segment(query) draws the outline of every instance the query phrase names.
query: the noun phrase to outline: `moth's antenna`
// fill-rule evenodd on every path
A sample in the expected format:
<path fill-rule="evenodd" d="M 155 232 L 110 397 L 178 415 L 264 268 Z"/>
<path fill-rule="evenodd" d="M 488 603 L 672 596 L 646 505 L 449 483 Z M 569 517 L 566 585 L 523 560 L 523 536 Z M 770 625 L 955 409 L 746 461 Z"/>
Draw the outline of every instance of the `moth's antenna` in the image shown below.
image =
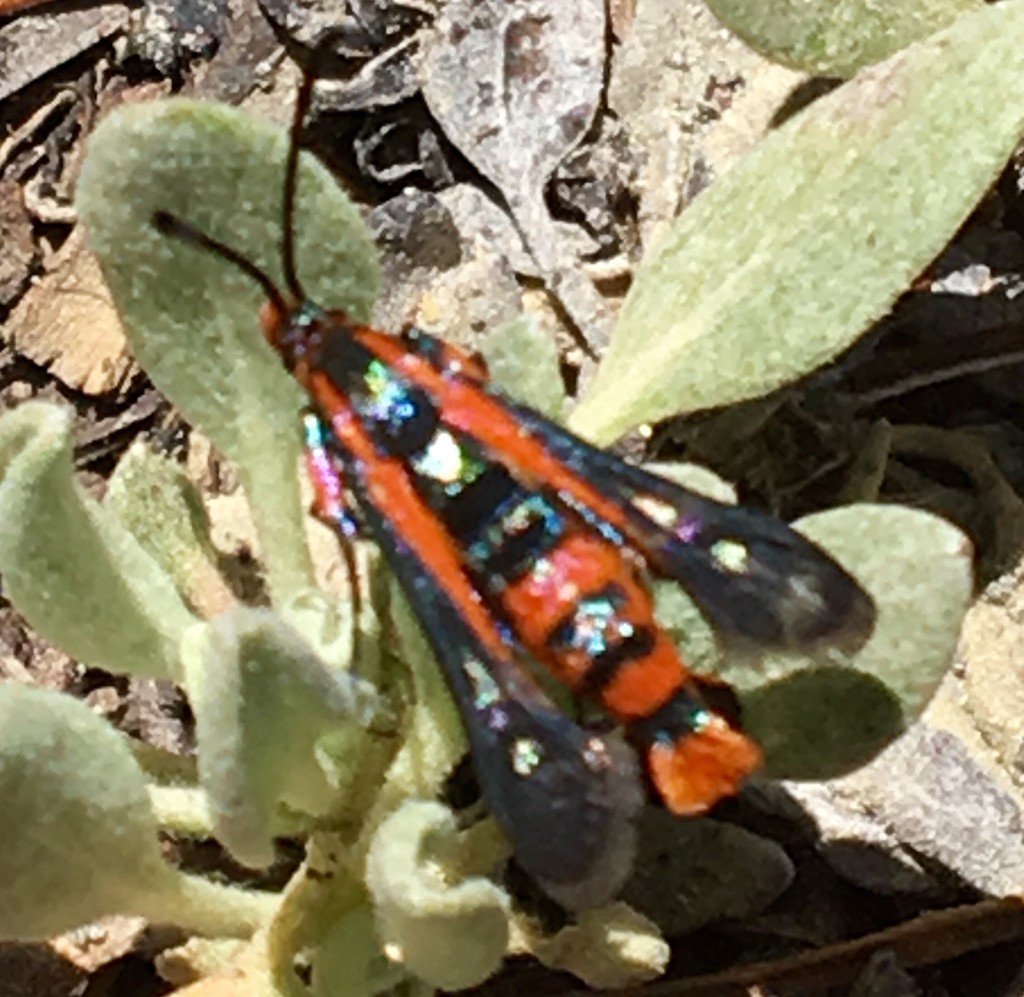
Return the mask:
<path fill-rule="evenodd" d="M 282 266 L 287 289 L 296 301 L 305 301 L 306 295 L 297 276 L 295 254 L 295 227 L 294 222 L 299 154 L 301 149 L 301 132 L 310 108 L 313 88 L 316 78 L 315 66 L 317 59 L 312 64 L 315 68 L 305 70 L 296 100 L 290 132 L 290 139 L 285 166 L 283 201 L 282 242 Z"/>
<path fill-rule="evenodd" d="M 346 38 L 346 28 L 329 29 L 318 38 L 304 70 L 294 109 L 290 132 L 290 140 L 285 165 L 282 231 L 282 266 L 286 286 L 290 294 L 299 302 L 307 299 L 297 274 L 295 245 L 295 211 L 297 191 L 299 154 L 303 146 L 302 133 L 311 105 L 314 85 L 321 75 L 321 69 L 332 52 L 331 43 Z"/>
<path fill-rule="evenodd" d="M 253 262 L 228 245 L 210 236 L 174 215 L 163 210 L 154 212 L 151 222 L 160 233 L 197 246 L 233 264 L 254 280 L 262 289 L 277 312 L 283 316 L 291 310 L 283 294 L 271 278 Z"/>

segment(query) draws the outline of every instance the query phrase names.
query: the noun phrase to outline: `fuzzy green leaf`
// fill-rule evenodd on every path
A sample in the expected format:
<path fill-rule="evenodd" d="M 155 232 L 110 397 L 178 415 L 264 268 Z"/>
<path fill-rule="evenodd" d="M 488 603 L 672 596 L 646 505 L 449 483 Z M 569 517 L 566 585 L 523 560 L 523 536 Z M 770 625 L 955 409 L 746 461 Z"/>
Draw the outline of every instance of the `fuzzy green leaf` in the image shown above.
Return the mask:
<path fill-rule="evenodd" d="M 898 506 L 858 504 L 808 516 L 794 523 L 796 528 L 830 552 L 854 574 L 876 602 L 878 616 L 873 636 L 851 661 L 838 660 L 808 669 L 806 661 L 771 655 L 761 663 L 756 687 L 726 671 L 727 681 L 735 681 L 744 705 L 744 721 L 765 749 L 770 776 L 805 779 L 834 778 L 864 764 L 919 717 L 953 661 L 962 621 L 973 592 L 972 545 L 966 536 L 949 522 L 926 512 Z"/>
<path fill-rule="evenodd" d="M 366 903 L 354 907 L 331 923 L 317 947 L 312 962 L 313 966 L 311 988 L 312 997 L 362 997 L 380 993 L 382 988 L 376 986 L 380 964 L 386 961 L 379 951 L 372 911 Z"/>
<path fill-rule="evenodd" d="M 199 934 L 245 937 L 269 921 L 279 902 L 277 896 L 245 890 L 182 873 L 163 861 L 145 779 L 125 738 L 78 700 L 49 690 L 8 683 L 0 686 L 0 797 L 4 810 L 4 840 L 0 855 L 0 938 L 19 940 L 42 939 L 114 913 L 142 915 L 155 924 L 175 924 Z"/>
<path fill-rule="evenodd" d="M 243 863 L 256 868 L 269 863 L 273 858 L 272 840 L 278 808 L 283 802 L 301 813 L 321 814 L 329 810 L 337 790 L 317 760 L 318 740 L 347 721 L 364 730 L 374 716 L 378 702 L 372 687 L 343 671 L 330 671 L 289 626 L 267 610 L 235 609 L 212 622 L 195 626 L 184 638 L 182 649 L 186 688 L 196 717 L 200 781 L 206 789 L 218 839 Z"/>
<path fill-rule="evenodd" d="M 748 44 L 769 58 L 816 75 L 847 78 L 861 68 L 884 59 L 910 44 L 946 27 L 962 14 L 983 6 L 983 0 L 900 0 L 894 3 L 870 0 L 784 0 L 766 3 L 761 0 L 707 0 L 708 6 L 721 21 Z"/>
<path fill-rule="evenodd" d="M 97 503 L 74 481 L 69 411 L 53 406 L 31 401 L 0 419 L 0 565 L 6 594 L 38 632 L 83 663 L 117 672 L 176 678 L 179 637 L 194 622 L 170 579 L 113 514 Z"/>
<path fill-rule="evenodd" d="M 561 421 L 564 415 L 566 398 L 559 361 L 557 345 L 553 337 L 543 332 L 527 314 L 492 330 L 483 341 L 481 349 L 493 381 L 518 401 L 531 406 L 550 418 Z"/>
<path fill-rule="evenodd" d="M 1024 91 L 1024 2 L 1011 0 L 962 17 L 953 27 L 863 73 L 772 133 L 740 164 L 710 187 L 684 212 L 660 248 L 640 268 L 625 303 L 608 352 L 589 391 L 570 421 L 576 430 L 595 440 L 608 442 L 636 424 L 763 395 L 829 361 L 856 339 L 942 249 L 998 174 L 1024 130 L 1024 102 L 992 97 Z"/>
<path fill-rule="evenodd" d="M 147 551 L 174 580 L 178 589 L 203 616 L 221 610 L 235 601 L 216 567 L 216 553 L 210 541 L 208 517 L 199 491 L 187 477 L 181 465 L 162 454 L 153 451 L 145 443 L 137 442 L 123 456 L 109 482 L 103 506 L 113 511 Z"/>
<path fill-rule="evenodd" d="M 51 691 L 9 683 L 0 686 L 0 800 L 3 806 L 4 837 L 0 855 L 0 939 L 42 939 L 113 913 L 138 911 L 140 897 L 173 891 L 176 872 L 161 859 L 156 828 L 143 775 L 123 737 L 81 702 Z"/>
<path fill-rule="evenodd" d="M 421 979 L 443 989 L 461 989 L 481 983 L 501 965 L 508 943 L 510 906 L 507 894 L 488 879 L 475 876 L 453 884 L 445 869 L 459 866 L 456 857 L 459 846 L 452 812 L 435 802 L 409 800 L 385 821 L 376 832 L 367 856 L 366 883 L 374 901 L 378 936 L 388 952 Z"/>
<path fill-rule="evenodd" d="M 150 222 L 155 210 L 169 211 L 232 247 L 280 281 L 282 171 L 287 141 L 285 132 L 225 106 L 178 99 L 119 108 L 93 133 L 78 188 L 77 204 L 137 357 L 155 383 L 240 466 L 252 506 L 275 599 L 284 599 L 310 584 L 312 574 L 304 538 L 297 472 L 300 443 L 297 414 L 305 399 L 262 338 L 258 317 L 263 298 L 259 289 L 234 266 L 195 246 L 158 234 Z M 327 306 L 347 308 L 359 318 L 368 315 L 377 291 L 375 251 L 357 211 L 323 167 L 306 155 L 301 162 L 296 226 L 299 275 L 312 298 Z"/>
<path fill-rule="evenodd" d="M 749 656 L 719 645 L 710 627 L 677 586 L 658 586 L 658 614 L 683 645 L 686 658 L 698 671 L 715 673 L 735 689 L 742 703 L 744 725 L 765 750 L 767 773 L 778 778 L 824 779 L 838 776 L 867 762 L 918 717 L 949 667 L 972 589 L 971 545 L 959 530 L 938 516 L 902 507 L 859 504 L 819 513 L 793 524 L 841 562 L 873 597 L 878 615 L 873 636 L 851 660 L 835 650 L 812 658 L 791 654 L 765 654 L 752 661 Z"/>

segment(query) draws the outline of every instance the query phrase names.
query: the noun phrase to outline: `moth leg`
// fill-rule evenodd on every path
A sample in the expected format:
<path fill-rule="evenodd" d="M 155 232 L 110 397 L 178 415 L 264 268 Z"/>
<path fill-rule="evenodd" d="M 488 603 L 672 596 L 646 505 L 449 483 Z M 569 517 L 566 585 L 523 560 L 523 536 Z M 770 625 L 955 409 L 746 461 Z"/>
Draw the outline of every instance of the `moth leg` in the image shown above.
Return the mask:
<path fill-rule="evenodd" d="M 351 593 L 352 613 L 352 630 L 351 641 L 353 662 L 358 662 L 360 655 L 360 622 L 362 606 L 354 540 L 362 534 L 361 525 L 347 501 L 347 495 L 341 462 L 329 446 L 330 430 L 318 415 L 307 410 L 302 417 L 305 465 L 315 493 L 313 514 L 337 533 Z"/>

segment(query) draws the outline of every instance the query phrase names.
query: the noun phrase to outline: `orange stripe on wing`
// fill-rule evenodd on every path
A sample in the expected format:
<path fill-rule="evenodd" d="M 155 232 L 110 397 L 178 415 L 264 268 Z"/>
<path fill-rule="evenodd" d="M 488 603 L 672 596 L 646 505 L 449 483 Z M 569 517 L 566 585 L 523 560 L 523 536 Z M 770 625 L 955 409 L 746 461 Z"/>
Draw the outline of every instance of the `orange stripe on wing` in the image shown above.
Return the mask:
<path fill-rule="evenodd" d="M 309 372 L 308 388 L 317 405 L 328 418 L 339 443 L 360 462 L 359 472 L 372 501 L 394 525 L 403 542 L 427 569 L 487 650 L 497 658 L 510 662 L 513 655 L 463 570 L 459 554 L 442 525 L 417 494 L 401 461 L 380 456 L 347 400 L 326 375 L 315 369 Z"/>
<path fill-rule="evenodd" d="M 380 359 L 412 382 L 430 393 L 445 424 L 479 442 L 506 463 L 517 477 L 525 483 L 541 483 L 553 490 L 567 494 L 616 529 L 625 531 L 629 523 L 616 502 L 607 498 L 548 451 L 542 441 L 525 432 L 521 422 L 497 399 L 490 396 L 478 386 L 440 374 L 429 361 L 413 351 L 397 337 L 360 326 L 355 332 L 357 339 Z"/>

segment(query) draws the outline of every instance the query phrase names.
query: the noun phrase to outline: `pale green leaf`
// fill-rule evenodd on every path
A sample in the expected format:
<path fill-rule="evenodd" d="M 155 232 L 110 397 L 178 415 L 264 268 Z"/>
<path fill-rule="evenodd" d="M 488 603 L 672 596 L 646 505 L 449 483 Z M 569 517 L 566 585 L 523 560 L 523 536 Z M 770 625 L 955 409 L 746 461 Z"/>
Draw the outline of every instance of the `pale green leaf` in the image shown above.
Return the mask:
<path fill-rule="evenodd" d="M 0 800 L 3 806 L 3 843 L 0 858 L 0 939 L 43 939 L 112 913 L 137 911 L 141 897 L 172 891 L 176 872 L 161 859 L 155 822 L 149 803 L 144 777 L 122 736 L 81 702 L 49 690 L 8 683 L 0 685 Z"/>
<path fill-rule="evenodd" d="M 458 883 L 446 870 L 457 869 L 459 844 L 453 814 L 438 803 L 410 799 L 378 827 L 367 855 L 366 883 L 374 901 L 378 937 L 388 953 L 417 976 L 442 989 L 461 989 L 481 983 L 499 967 L 507 949 L 510 906 L 508 896 L 494 883 L 481 877 L 470 877 Z"/>
<path fill-rule="evenodd" d="M 155 210 L 171 211 L 212 237 L 222 240 L 280 281 L 282 171 L 287 141 L 286 133 L 229 107 L 178 99 L 119 108 L 93 133 L 78 188 L 77 204 L 136 355 L 154 382 L 239 466 L 254 513 L 274 596 L 284 598 L 311 584 L 311 570 L 303 532 L 298 480 L 300 390 L 262 339 L 259 322 L 262 293 L 239 269 L 199 248 L 158 234 L 150 222 Z M 358 212 L 322 166 L 306 155 L 301 164 L 296 225 L 299 275 L 311 297 L 326 306 L 345 307 L 361 318 L 368 314 L 377 290 L 377 269 L 373 247 Z"/>
<path fill-rule="evenodd" d="M 882 60 L 910 44 L 946 27 L 962 14 L 983 6 L 983 0 L 792 0 L 707 0 L 708 6 L 723 23 L 752 47 L 774 60 L 817 75 L 833 77 L 850 77 L 860 68 Z"/>
<path fill-rule="evenodd" d="M 191 931 L 214 935 L 245 937 L 269 920 L 277 905 L 277 897 L 214 882 L 182 873 L 162 860 L 156 825 L 143 775 L 124 737 L 77 699 L 47 690 L 7 682 L 0 686 L 0 796 L 4 809 L 4 838 L 0 858 L 0 940 L 40 940 L 111 914 L 141 915 L 154 924 L 175 924 Z"/>
<path fill-rule="evenodd" d="M 400 589 L 393 582 L 392 613 L 402 663 L 411 675 L 410 708 L 401 749 L 396 753 L 376 802 L 377 820 L 389 813 L 411 794 L 430 799 L 438 793 L 444 781 L 468 749 L 461 722 L 444 680 L 441 669 Z"/>
<path fill-rule="evenodd" d="M 624 903 L 619 902 L 578 913 L 572 922 L 550 936 L 538 938 L 531 947 L 531 953 L 549 968 L 572 973 L 596 990 L 634 987 L 662 975 L 667 967 L 672 951 L 656 924 Z"/>
<path fill-rule="evenodd" d="M 36 631 L 83 663 L 116 672 L 175 678 L 178 673 L 178 641 L 193 620 L 169 577 L 112 512 L 95 502 L 74 479 L 70 411 L 50 405 L 29 401 L 0 419 L 0 565 L 6 594 Z"/>
<path fill-rule="evenodd" d="M 863 765 L 904 730 L 922 711 L 949 668 L 972 590 L 971 545 L 963 533 L 940 517 L 903 507 L 860 504 L 817 513 L 793 524 L 843 564 L 872 596 L 878 616 L 872 638 L 851 658 L 832 648 L 811 658 L 795 654 L 744 652 L 721 643 L 691 601 L 676 586 L 658 585 L 658 615 L 681 642 L 686 660 L 698 671 L 713 673 L 733 686 L 741 702 L 743 724 L 764 749 L 768 774 L 781 778 L 831 778 Z"/>
<path fill-rule="evenodd" d="M 839 656 L 816 664 L 780 655 L 768 655 L 756 670 L 727 669 L 723 674 L 737 688 L 744 706 L 744 721 L 765 750 L 769 774 L 777 777 L 823 779 L 841 775 L 864 764 L 919 716 L 949 669 L 973 589 L 972 547 L 967 537 L 951 523 L 926 512 L 899 506 L 857 504 L 805 517 L 793 525 L 845 564 L 875 600 L 878 616 L 873 636 L 851 661 Z"/>
<path fill-rule="evenodd" d="M 1002 168 L 1024 129 L 1024 103 L 1008 97 L 1024 91 L 1024 2 L 1012 0 L 960 18 L 951 28 L 861 74 L 768 136 L 746 159 L 707 190 L 684 212 L 658 251 L 638 270 L 608 351 L 591 388 L 570 421 L 577 432 L 607 443 L 636 424 L 761 396 L 831 360 L 886 311 L 905 287 L 944 247 Z"/>
<path fill-rule="evenodd" d="M 566 398 L 559 362 L 557 345 L 553 337 L 547 334 L 528 316 L 524 315 L 491 331 L 483 341 L 481 350 L 493 381 L 518 401 L 531 406 L 550 418 L 562 421 Z"/>
<path fill-rule="evenodd" d="M 314 816 L 328 811 L 338 791 L 317 761 L 318 740 L 348 722 L 362 731 L 373 718 L 378 704 L 373 688 L 344 671 L 329 671 L 303 640 L 275 615 L 266 610 L 234 609 L 211 623 L 195 625 L 182 642 L 185 684 L 196 719 L 200 780 L 206 792 L 217 837 L 241 862 L 254 867 L 268 864 L 273 858 L 272 838 L 281 804 Z"/>
<path fill-rule="evenodd" d="M 208 517 L 199 491 L 187 477 L 182 466 L 165 455 L 154 451 L 144 443 L 136 441 L 122 458 L 109 482 L 103 506 L 113 511 L 146 550 L 174 580 L 178 589 L 203 616 L 222 609 L 234 602 L 234 598 L 216 566 L 216 553 L 210 541 Z"/>
<path fill-rule="evenodd" d="M 781 778 L 831 778 L 865 764 L 921 713 L 949 667 L 972 590 L 971 544 L 961 531 L 937 516 L 904 507 L 859 504 L 810 515 L 793 525 L 842 563 L 859 581 L 876 603 L 877 619 L 873 635 L 852 658 L 829 648 L 814 657 L 733 648 L 716 634 L 679 586 L 662 582 L 656 588 L 658 616 L 682 646 L 685 660 L 696 672 L 713 674 L 731 685 L 740 698 L 743 724 L 764 749 L 768 774 Z"/>
<path fill-rule="evenodd" d="M 311 958 L 312 968 L 310 987 L 312 997 L 366 997 L 388 991 L 387 982 L 397 991 L 399 983 L 404 983 L 404 974 L 389 963 L 381 952 L 375 929 L 373 912 L 367 902 L 354 906 L 328 925 Z M 398 977 L 387 981 L 387 976 Z"/>

